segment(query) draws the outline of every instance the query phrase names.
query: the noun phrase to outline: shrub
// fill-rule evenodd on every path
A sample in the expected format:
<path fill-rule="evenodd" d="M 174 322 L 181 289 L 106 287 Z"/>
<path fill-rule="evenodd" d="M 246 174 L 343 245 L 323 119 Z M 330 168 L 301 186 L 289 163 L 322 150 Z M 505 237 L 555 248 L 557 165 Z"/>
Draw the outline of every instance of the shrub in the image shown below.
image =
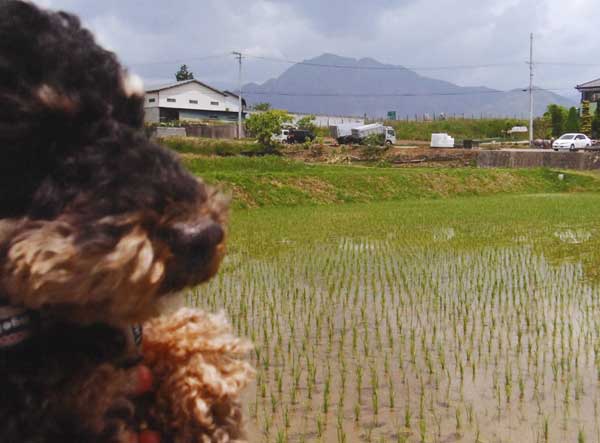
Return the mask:
<path fill-rule="evenodd" d="M 300 119 L 297 123 L 298 128 L 303 130 L 307 130 L 313 133 L 315 133 L 317 127 L 316 126 L 314 122 L 316 118 L 314 115 L 310 115 L 304 117 Z"/>
<path fill-rule="evenodd" d="M 590 101 L 583 101 L 582 104 L 581 127 L 581 132 L 582 132 L 589 136 L 592 132 L 592 116 L 590 112 Z"/>
<path fill-rule="evenodd" d="M 253 114 L 246 119 L 246 128 L 249 134 L 257 138 L 259 142 L 265 149 L 265 151 L 270 152 L 276 151 L 277 143 L 272 139 L 273 135 L 280 133 L 283 124 L 292 120 L 291 116 L 287 112 L 278 110 L 270 110 L 265 112 Z"/>
<path fill-rule="evenodd" d="M 370 146 L 383 146 L 385 143 L 385 135 L 383 134 L 371 134 L 361 140 L 361 145 Z"/>

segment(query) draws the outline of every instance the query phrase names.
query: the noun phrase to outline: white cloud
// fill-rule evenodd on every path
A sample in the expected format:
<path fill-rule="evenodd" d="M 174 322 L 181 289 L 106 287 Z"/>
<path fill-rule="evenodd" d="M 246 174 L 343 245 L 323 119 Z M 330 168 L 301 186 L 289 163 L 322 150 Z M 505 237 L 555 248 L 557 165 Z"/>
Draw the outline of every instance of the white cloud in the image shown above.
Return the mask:
<path fill-rule="evenodd" d="M 241 49 L 249 55 L 297 60 L 313 57 L 325 52 L 357 57 L 369 56 L 385 62 L 407 66 L 474 65 L 504 63 L 518 63 L 513 66 L 431 71 L 420 73 L 466 85 L 482 85 L 506 89 L 526 86 L 528 79 L 529 33 L 534 31 L 536 59 L 547 61 L 572 61 L 576 63 L 598 63 L 596 55 L 600 52 L 600 42 L 594 35 L 600 19 L 600 8 L 595 7 L 597 0 L 553 0 L 373 0 L 368 3 L 344 0 L 205 0 L 174 0 L 148 5 L 142 1 L 97 0 L 35 0 L 41 5 L 70 10 L 80 14 L 102 43 L 115 51 L 128 63 L 136 63 L 135 68 L 146 78 L 171 78 L 177 63 L 137 65 L 141 62 L 186 61 L 204 80 L 220 83 L 236 83 L 236 65 L 229 51 Z M 543 65 L 536 68 L 537 85 L 565 88 L 600 76 L 600 67 L 562 67 Z M 248 80 L 263 81 L 287 68 L 286 64 L 248 59 L 245 63 L 245 75 Z M 201 56 L 222 54 L 221 59 L 193 61 Z"/>

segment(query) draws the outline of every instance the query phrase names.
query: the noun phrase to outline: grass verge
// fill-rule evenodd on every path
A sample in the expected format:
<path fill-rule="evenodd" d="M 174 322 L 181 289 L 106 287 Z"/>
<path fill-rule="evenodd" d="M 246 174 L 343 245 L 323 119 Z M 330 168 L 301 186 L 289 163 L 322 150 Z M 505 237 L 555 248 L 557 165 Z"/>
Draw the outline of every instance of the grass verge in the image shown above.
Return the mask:
<path fill-rule="evenodd" d="M 193 156 L 183 156 L 184 163 L 189 170 L 209 183 L 219 185 L 232 194 L 234 208 L 252 208 L 256 207 L 314 205 L 416 199 L 431 199 L 458 196 L 476 196 L 502 194 L 593 192 L 600 190 L 600 178 L 593 175 L 573 172 L 564 172 L 564 180 L 559 180 L 559 172 L 547 169 L 487 169 L 465 168 L 421 168 L 401 169 L 389 167 L 368 167 L 309 164 L 278 157 L 246 158 L 242 157 L 220 158 Z"/>

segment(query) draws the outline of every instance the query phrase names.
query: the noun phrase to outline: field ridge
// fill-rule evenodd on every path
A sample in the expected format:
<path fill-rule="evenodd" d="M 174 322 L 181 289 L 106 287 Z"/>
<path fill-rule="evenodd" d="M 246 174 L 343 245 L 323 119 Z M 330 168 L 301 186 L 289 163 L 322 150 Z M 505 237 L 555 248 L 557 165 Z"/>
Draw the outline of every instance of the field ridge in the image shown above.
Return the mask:
<path fill-rule="evenodd" d="M 600 191 L 600 177 L 593 174 L 545 169 L 488 169 L 466 168 L 395 168 L 388 165 L 379 167 L 341 165 L 309 164 L 280 157 L 270 156 L 257 158 L 233 157 L 224 158 L 189 155 L 182 155 L 183 163 L 189 170 L 209 183 L 219 186 L 233 196 L 233 208 L 244 208 L 286 206 L 320 205 L 415 199 L 432 199 L 459 196 L 478 196 L 506 194 L 595 192 Z"/>

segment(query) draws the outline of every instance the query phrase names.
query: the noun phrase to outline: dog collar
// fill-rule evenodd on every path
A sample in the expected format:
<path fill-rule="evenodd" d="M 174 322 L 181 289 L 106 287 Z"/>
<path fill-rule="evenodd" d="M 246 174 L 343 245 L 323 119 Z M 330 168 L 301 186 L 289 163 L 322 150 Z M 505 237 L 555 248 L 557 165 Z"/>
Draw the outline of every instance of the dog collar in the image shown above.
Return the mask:
<path fill-rule="evenodd" d="M 40 321 L 39 315 L 34 311 L 30 311 L 23 307 L 11 305 L 7 299 L 0 297 L 0 351 L 6 351 L 16 347 L 28 341 L 35 333 L 39 325 Z M 129 353 L 136 355 L 141 355 L 141 348 L 143 337 L 143 330 L 142 325 L 138 324 L 125 328 L 124 332 L 126 339 L 126 347 Z"/>
<path fill-rule="evenodd" d="M 15 347 L 25 342 L 32 336 L 37 323 L 36 316 L 33 312 L 21 307 L 10 305 L 6 299 L 0 297 L 0 350 L 7 350 Z"/>
<path fill-rule="evenodd" d="M 140 348 L 143 338 L 143 328 L 141 324 L 137 324 L 130 327 L 131 338 L 133 346 L 136 348 Z"/>

